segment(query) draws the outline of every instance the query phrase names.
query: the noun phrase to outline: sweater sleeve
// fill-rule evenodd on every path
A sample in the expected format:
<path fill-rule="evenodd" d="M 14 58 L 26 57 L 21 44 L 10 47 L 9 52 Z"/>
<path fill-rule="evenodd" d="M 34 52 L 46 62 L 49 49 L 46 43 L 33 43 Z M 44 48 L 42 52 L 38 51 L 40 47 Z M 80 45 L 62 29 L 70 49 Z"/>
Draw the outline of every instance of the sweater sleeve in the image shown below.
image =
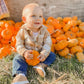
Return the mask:
<path fill-rule="evenodd" d="M 44 44 L 41 52 L 39 53 L 44 54 L 45 57 L 47 58 L 48 57 L 50 52 L 51 52 L 51 47 L 52 43 L 50 35 L 48 31 L 46 30 L 44 37 Z"/>
<path fill-rule="evenodd" d="M 16 37 L 16 49 L 18 53 L 22 56 L 23 56 L 24 52 L 27 50 L 24 45 L 24 30 L 22 29 L 20 29 Z"/>

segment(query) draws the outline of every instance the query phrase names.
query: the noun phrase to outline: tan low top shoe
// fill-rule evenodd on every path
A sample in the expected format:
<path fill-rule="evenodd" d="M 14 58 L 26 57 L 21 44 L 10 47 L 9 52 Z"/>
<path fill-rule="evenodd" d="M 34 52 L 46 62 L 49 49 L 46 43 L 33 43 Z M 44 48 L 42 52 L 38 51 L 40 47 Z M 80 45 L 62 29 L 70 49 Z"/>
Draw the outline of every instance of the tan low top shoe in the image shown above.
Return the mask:
<path fill-rule="evenodd" d="M 13 80 L 11 84 L 29 84 L 29 82 L 26 77 L 27 76 L 21 75 L 23 74 L 20 74 L 16 75 L 16 76 Z"/>
<path fill-rule="evenodd" d="M 45 77 L 46 74 L 44 69 L 45 67 L 45 65 L 41 63 L 37 64 L 39 65 L 33 66 L 33 67 L 35 70 L 41 77 Z"/>

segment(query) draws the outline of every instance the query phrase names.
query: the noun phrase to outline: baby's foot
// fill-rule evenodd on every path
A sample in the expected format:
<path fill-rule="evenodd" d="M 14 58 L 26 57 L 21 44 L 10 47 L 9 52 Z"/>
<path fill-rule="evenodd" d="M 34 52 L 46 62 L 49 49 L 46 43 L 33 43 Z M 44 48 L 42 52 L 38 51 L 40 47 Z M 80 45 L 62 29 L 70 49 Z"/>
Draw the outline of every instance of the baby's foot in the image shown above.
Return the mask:
<path fill-rule="evenodd" d="M 42 64 L 44 63 L 39 63 L 39 64 L 33 67 L 38 74 L 42 77 L 45 77 L 46 74 L 44 68 L 48 65 Z"/>
<path fill-rule="evenodd" d="M 17 74 L 13 80 L 11 84 L 29 84 L 29 82 L 26 77 L 26 76 L 21 74 Z"/>

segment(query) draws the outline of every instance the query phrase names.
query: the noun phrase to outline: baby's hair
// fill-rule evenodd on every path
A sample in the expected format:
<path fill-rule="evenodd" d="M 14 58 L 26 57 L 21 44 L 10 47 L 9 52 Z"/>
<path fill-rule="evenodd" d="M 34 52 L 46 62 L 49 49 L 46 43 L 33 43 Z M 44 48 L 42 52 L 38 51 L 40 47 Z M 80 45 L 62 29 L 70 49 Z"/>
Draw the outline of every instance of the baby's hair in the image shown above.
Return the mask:
<path fill-rule="evenodd" d="M 39 5 L 35 3 L 31 3 L 27 5 L 23 8 L 22 15 L 23 16 L 25 16 L 26 12 L 28 11 L 28 9 L 32 8 L 32 9 L 36 7 L 39 7 Z"/>

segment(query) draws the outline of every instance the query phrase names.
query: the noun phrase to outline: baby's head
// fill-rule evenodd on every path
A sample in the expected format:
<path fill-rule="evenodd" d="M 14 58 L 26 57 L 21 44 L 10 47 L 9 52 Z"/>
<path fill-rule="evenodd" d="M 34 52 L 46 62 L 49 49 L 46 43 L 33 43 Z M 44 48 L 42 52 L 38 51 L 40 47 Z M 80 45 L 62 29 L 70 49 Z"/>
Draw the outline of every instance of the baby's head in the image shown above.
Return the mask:
<path fill-rule="evenodd" d="M 26 23 L 28 27 L 33 28 L 38 28 L 42 26 L 43 22 L 43 13 L 41 9 L 38 4 L 34 3 L 32 3 L 27 5 L 23 8 L 22 17 L 22 21 L 23 19 L 24 23 Z"/>

